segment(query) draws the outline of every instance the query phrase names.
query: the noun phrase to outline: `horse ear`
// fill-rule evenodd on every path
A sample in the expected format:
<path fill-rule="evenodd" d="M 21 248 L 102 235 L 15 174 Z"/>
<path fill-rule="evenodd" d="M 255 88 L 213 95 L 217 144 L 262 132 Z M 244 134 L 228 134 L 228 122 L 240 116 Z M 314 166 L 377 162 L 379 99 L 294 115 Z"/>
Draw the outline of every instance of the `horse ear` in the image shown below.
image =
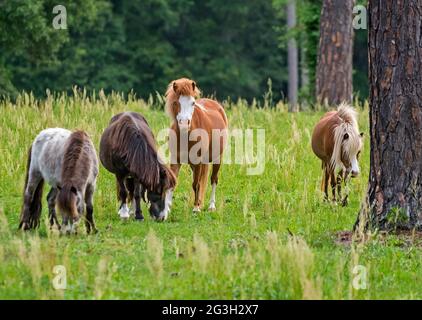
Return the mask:
<path fill-rule="evenodd" d="M 360 135 L 362 138 L 363 138 L 365 134 L 363 133 L 365 132 L 361 132 Z"/>
<path fill-rule="evenodd" d="M 176 93 L 177 89 L 177 84 L 175 80 L 173 83 L 173 89 Z"/>
<path fill-rule="evenodd" d="M 192 87 L 193 91 L 195 91 L 197 86 L 195 81 L 192 81 Z"/>
<path fill-rule="evenodd" d="M 349 139 L 349 135 L 347 132 L 344 136 L 344 140 L 348 140 Z"/>
<path fill-rule="evenodd" d="M 73 185 L 71 188 L 71 192 L 73 192 L 76 196 L 77 194 L 77 190 Z"/>

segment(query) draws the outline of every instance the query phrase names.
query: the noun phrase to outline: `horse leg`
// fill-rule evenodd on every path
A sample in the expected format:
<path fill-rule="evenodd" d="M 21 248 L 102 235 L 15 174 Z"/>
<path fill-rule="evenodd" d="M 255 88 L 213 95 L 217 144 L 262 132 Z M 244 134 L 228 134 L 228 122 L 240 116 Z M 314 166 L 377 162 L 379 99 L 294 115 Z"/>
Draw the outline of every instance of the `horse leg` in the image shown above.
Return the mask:
<path fill-rule="evenodd" d="M 330 175 L 330 180 L 332 192 L 333 202 L 336 202 L 336 195 L 337 181 L 336 179 L 334 170 L 331 170 Z"/>
<path fill-rule="evenodd" d="M 133 192 L 135 208 L 135 219 L 139 221 L 143 221 L 144 220 L 144 216 L 142 215 L 141 204 L 141 195 L 142 189 L 140 184 L 138 181 L 134 181 L 134 188 Z"/>
<path fill-rule="evenodd" d="M 344 180 L 344 174 L 342 169 L 338 174 L 337 177 L 337 190 L 338 200 L 341 201 L 342 199 L 342 184 Z"/>
<path fill-rule="evenodd" d="M 197 213 L 201 211 L 199 206 L 197 206 L 199 191 L 199 183 L 200 169 L 200 165 L 193 165 L 191 166 L 193 173 L 193 181 L 192 186 L 194 193 L 194 199 L 195 197 L 194 203 L 194 207 L 193 212 Z"/>
<path fill-rule="evenodd" d="M 19 229 L 27 230 L 34 229 L 39 225 L 39 221 L 42 209 L 42 199 L 43 184 L 44 182 L 40 173 L 36 172 L 29 174 L 24 193 L 24 201 L 19 227 Z"/>
<path fill-rule="evenodd" d="M 320 188 L 322 192 L 324 192 L 325 184 L 325 164 L 323 161 L 322 164 L 323 176 L 321 180 L 321 184 Z"/>
<path fill-rule="evenodd" d="M 49 192 L 47 196 L 47 200 L 49 212 L 49 216 L 50 228 L 51 230 L 55 223 L 60 231 L 61 227 L 61 226 L 59 222 L 58 222 L 55 205 L 56 205 L 56 199 L 58 191 L 58 189 L 53 187 Z"/>
<path fill-rule="evenodd" d="M 213 164 L 212 170 L 211 181 L 212 190 L 211 195 L 209 209 L 207 210 L 211 211 L 215 211 L 216 209 L 216 190 L 218 183 L 218 176 L 221 165 L 220 163 L 218 164 Z"/>
<path fill-rule="evenodd" d="M 94 220 L 93 215 L 93 198 L 95 189 L 94 185 L 90 184 L 89 183 L 85 192 L 86 213 L 86 217 L 85 224 L 88 235 L 92 230 L 94 234 L 98 232 L 97 231 Z"/>
<path fill-rule="evenodd" d="M 170 167 L 174 174 L 177 179 L 180 171 L 181 165 L 181 164 L 171 164 L 171 166 Z"/>
<path fill-rule="evenodd" d="M 119 176 L 115 178 L 117 179 L 118 194 L 119 198 L 121 204 L 118 213 L 121 219 L 129 219 L 130 215 L 129 213 L 129 209 L 127 205 L 127 199 L 128 195 L 126 187 L 124 181 L 124 177 Z"/>
<path fill-rule="evenodd" d="M 328 201 L 329 199 L 328 193 L 329 175 L 328 168 L 326 164 L 324 167 L 323 180 L 322 186 L 323 184 L 323 189 L 325 196 L 324 195 L 325 201 Z"/>
<path fill-rule="evenodd" d="M 200 212 L 203 201 L 204 193 L 206 188 L 208 169 L 209 164 L 199 164 L 197 165 L 192 165 L 193 175 L 193 182 L 192 186 L 195 196 L 194 209 L 192 210 L 196 213 Z"/>
<path fill-rule="evenodd" d="M 342 201 L 342 206 L 344 206 L 344 207 L 348 205 L 348 195 L 349 197 L 348 193 L 347 184 L 348 174 L 347 172 L 343 175 L 342 179 L 343 178 L 345 188 L 346 192 L 345 191 L 345 196 Z"/>
<path fill-rule="evenodd" d="M 170 168 L 174 174 L 177 180 L 177 178 L 178 178 L 181 166 L 182 165 L 178 163 L 176 164 L 172 164 L 171 163 Z M 171 206 L 173 201 L 173 191 L 175 190 L 169 190 L 169 191 L 167 195 L 167 200 L 169 204 L 169 206 Z M 193 168 L 192 169 L 193 171 Z"/>
<path fill-rule="evenodd" d="M 126 189 L 128 193 L 128 197 L 127 202 L 130 203 L 131 203 L 131 210 L 129 211 L 135 211 L 136 206 L 134 197 L 135 187 L 135 183 L 134 179 L 129 177 L 124 180 Z"/>
<path fill-rule="evenodd" d="M 199 198 L 198 205 L 201 207 L 203 205 L 206 191 L 207 187 L 208 178 L 209 168 L 209 164 L 201 164 L 201 168 L 200 183 L 199 187 L 200 187 L 199 194 Z"/>

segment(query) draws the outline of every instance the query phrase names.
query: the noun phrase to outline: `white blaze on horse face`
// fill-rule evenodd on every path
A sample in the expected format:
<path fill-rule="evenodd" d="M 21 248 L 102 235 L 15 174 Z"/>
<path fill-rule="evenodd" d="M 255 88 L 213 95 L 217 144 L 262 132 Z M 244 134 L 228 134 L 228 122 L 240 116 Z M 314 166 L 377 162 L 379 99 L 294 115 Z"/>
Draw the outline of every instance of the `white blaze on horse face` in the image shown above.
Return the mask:
<path fill-rule="evenodd" d="M 360 172 L 359 164 L 356 156 L 353 156 L 351 159 L 351 170 L 352 176 L 358 176 Z"/>
<path fill-rule="evenodd" d="M 190 123 L 191 122 L 194 111 L 195 105 L 195 99 L 191 96 L 180 96 L 179 100 L 180 106 L 180 111 L 176 118 L 181 129 L 189 129 Z"/>

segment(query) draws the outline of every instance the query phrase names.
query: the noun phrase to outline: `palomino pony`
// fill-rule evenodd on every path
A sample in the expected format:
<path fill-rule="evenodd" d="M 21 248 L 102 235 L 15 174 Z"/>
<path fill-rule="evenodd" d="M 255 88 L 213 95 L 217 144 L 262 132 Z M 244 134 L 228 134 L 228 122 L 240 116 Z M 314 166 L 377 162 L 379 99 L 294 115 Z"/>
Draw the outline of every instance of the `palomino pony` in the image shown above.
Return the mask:
<path fill-rule="evenodd" d="M 62 216 L 65 233 L 76 233 L 76 226 L 84 213 L 84 209 L 86 204 L 86 218 L 85 222 L 88 234 L 92 231 L 96 232 L 93 216 L 93 199 L 98 171 L 98 161 L 95 149 L 88 135 L 82 131 L 73 132 L 59 128 L 43 130 L 35 139 L 29 150 L 24 195 L 24 201 L 19 228 L 26 230 L 39 227 L 42 208 L 42 196 L 44 180 L 52 187 L 47 197 L 50 223 L 51 227 L 56 223 L 60 230 L 61 227 L 57 220 L 55 208 L 57 199 L 57 206 Z"/>
<path fill-rule="evenodd" d="M 172 171 L 163 164 L 158 155 L 155 140 L 153 134 L 144 117 L 137 113 L 131 112 L 126 112 L 117 115 L 112 118 L 109 126 L 104 132 L 101 138 L 100 147 L 100 158 L 101 162 L 105 168 L 116 176 L 118 193 L 120 204 L 119 214 L 122 219 L 128 219 L 130 216 L 130 212 L 126 202 L 134 200 L 135 214 L 136 220 L 140 221 L 144 220 L 140 204 L 141 197 L 145 200 L 145 191 L 150 204 L 149 212 L 151 216 L 159 221 L 166 220 L 170 211 L 169 202 L 166 198 L 167 191 L 173 189 L 176 184 L 176 179 Z"/>
<path fill-rule="evenodd" d="M 342 182 L 347 183 L 349 175 L 353 178 L 357 177 L 360 172 L 358 160 L 363 146 L 363 133 L 359 133 L 357 118 L 357 113 L 353 108 L 344 103 L 339 106 L 337 111 L 333 111 L 326 113 L 316 126 L 313 133 L 312 140 L 312 148 L 314 152 L 322 161 L 322 167 L 324 174 L 321 187 L 325 194 L 325 197 L 328 201 L 328 186 L 331 182 L 333 201 L 336 201 L 336 186 L 338 193 L 338 197 L 344 206 L 347 205 L 347 200 L 348 194 L 342 201 L 341 196 L 341 186 Z M 335 175 L 337 169 L 339 171 L 337 177 Z"/>
<path fill-rule="evenodd" d="M 213 212 L 216 208 L 216 189 L 218 182 L 218 174 L 220 169 L 222 156 L 227 139 L 228 121 L 223 107 L 216 101 L 209 99 L 197 99 L 201 93 L 195 82 L 189 79 L 183 78 L 171 83 L 168 87 L 166 94 L 166 110 L 173 122 L 171 129 L 170 134 L 174 133 L 174 140 L 170 135 L 170 150 L 172 159 L 171 167 L 177 178 L 182 163 L 189 163 L 193 172 L 193 183 L 192 185 L 195 196 L 194 207 L 194 212 L 200 212 L 203 203 L 206 190 L 207 180 L 210 162 L 213 164 L 211 179 L 212 190 L 209 210 Z M 199 153 L 195 151 L 199 142 Z M 168 196 L 172 200 L 172 193 Z"/>

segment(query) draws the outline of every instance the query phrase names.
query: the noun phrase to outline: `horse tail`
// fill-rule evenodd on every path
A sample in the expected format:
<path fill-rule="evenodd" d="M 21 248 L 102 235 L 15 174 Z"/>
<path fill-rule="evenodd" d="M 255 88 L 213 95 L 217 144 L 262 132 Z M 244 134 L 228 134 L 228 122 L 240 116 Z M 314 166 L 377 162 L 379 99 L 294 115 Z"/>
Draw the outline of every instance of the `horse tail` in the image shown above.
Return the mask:
<path fill-rule="evenodd" d="M 70 217 L 73 219 L 77 219 L 79 215 L 76 206 L 76 199 L 75 199 L 77 192 L 76 188 L 70 185 L 64 185 L 59 189 L 59 193 L 57 199 L 57 204 L 59 209 L 65 216 Z"/>
<path fill-rule="evenodd" d="M 32 144 L 28 151 L 27 163 L 26 172 L 25 182 L 23 194 L 24 202 L 21 212 L 21 217 L 19 226 L 19 230 L 23 228 L 25 230 L 31 229 L 35 229 L 39 227 L 41 214 L 42 210 L 42 198 L 44 182 L 42 178 L 36 187 L 33 195 L 27 195 L 26 192 L 28 186 L 29 180 L 29 176 L 32 154 Z M 30 197 L 30 199 L 27 198 Z"/>

